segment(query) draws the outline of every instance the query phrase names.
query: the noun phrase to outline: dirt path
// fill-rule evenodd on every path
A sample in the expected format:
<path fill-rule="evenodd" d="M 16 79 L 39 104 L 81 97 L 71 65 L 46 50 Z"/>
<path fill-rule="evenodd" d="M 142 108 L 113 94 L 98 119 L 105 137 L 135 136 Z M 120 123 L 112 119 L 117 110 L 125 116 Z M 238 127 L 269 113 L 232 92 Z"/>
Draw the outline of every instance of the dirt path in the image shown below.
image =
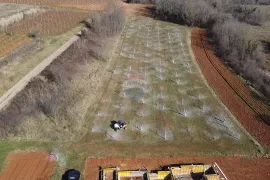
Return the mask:
<path fill-rule="evenodd" d="M 60 55 L 69 47 L 76 41 L 80 38 L 78 36 L 74 36 L 67 42 L 63 45 L 57 50 L 47 58 L 44 60 L 26 75 L 18 82 L 5 93 L 0 99 L 0 110 L 1 110 L 7 105 L 8 105 L 11 100 L 22 90 L 26 87 L 26 86 L 32 79 L 33 78 L 39 74 L 49 65 Z"/>

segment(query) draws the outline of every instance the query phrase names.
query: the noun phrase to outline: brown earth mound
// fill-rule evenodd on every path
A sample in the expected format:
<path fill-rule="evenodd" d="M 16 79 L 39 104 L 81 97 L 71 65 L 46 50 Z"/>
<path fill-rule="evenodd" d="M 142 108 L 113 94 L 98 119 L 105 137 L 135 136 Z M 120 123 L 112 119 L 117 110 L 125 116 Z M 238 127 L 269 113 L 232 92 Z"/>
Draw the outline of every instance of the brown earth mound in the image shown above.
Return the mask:
<path fill-rule="evenodd" d="M 218 95 L 222 101 L 229 109 L 243 126 L 257 139 L 262 142 L 265 146 L 270 147 L 270 126 L 265 123 L 266 119 L 270 117 L 270 112 L 269 108 L 265 106 L 262 102 L 254 97 L 254 93 L 243 83 L 241 82 L 239 78 L 230 71 L 215 54 L 208 42 L 206 36 L 206 32 L 201 30 L 194 30 L 192 33 L 192 47 L 197 61 L 201 68 L 202 72 L 210 85 Z"/>
<path fill-rule="evenodd" d="M 41 152 L 37 153 L 26 153 L 12 154 L 7 157 L 8 164 L 6 168 L 0 177 L 0 180 L 48 180 L 53 174 L 53 169 L 55 165 L 55 159 L 51 157 L 48 153 L 44 152 Z"/>
<path fill-rule="evenodd" d="M 180 164 L 197 164 L 195 163 L 211 164 L 215 162 L 219 165 L 229 180 L 255 180 L 253 179 L 263 180 L 270 179 L 270 174 L 269 170 L 270 166 L 270 159 L 262 158 L 247 158 L 225 157 L 180 157 L 176 158 L 139 158 L 133 159 L 129 158 L 120 159 L 122 158 L 104 159 L 87 159 L 86 163 L 86 167 L 84 172 L 85 176 L 85 180 L 98 180 L 100 167 L 114 167 L 118 166 L 122 170 L 135 170 L 140 169 L 155 170 L 159 170 L 165 166 Z"/>

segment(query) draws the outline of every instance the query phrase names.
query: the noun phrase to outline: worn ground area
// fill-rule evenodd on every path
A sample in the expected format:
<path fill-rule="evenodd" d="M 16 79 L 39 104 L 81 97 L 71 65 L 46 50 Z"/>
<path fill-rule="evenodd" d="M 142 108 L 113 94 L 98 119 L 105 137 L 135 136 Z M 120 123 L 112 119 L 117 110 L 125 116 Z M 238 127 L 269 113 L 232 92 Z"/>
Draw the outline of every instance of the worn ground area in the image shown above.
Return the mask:
<path fill-rule="evenodd" d="M 201 68 L 203 73 L 210 84 L 219 96 L 223 102 L 237 118 L 242 125 L 253 135 L 259 140 L 266 146 L 269 147 L 270 145 L 270 136 L 268 132 L 270 131 L 270 127 L 267 123 L 269 120 L 270 115 L 270 111 L 268 107 L 262 102 L 257 98 L 255 97 L 253 92 L 244 84 L 238 79 L 238 77 L 231 72 L 214 53 L 207 41 L 207 38 L 205 32 L 200 30 L 195 30 L 192 34 L 192 44 L 195 56 Z"/>
<path fill-rule="evenodd" d="M 122 158 L 100 159 L 87 159 L 86 163 L 86 167 L 84 171 L 85 176 L 85 180 L 97 180 L 99 176 L 99 171 L 100 167 L 104 168 L 109 167 L 118 167 L 122 170 L 136 170 L 140 169 L 155 170 L 161 170 L 161 167 L 167 167 L 171 165 L 184 164 L 194 164 L 198 163 L 209 164 L 216 162 L 225 173 L 229 180 L 252 180 L 256 179 L 265 180 L 270 178 L 269 168 L 270 166 L 270 159 L 264 158 L 248 158 L 226 157 L 176 157 L 172 158 L 133 158 L 135 159 L 127 158 Z"/>
<path fill-rule="evenodd" d="M 53 171 L 55 164 L 55 157 L 48 154 L 49 153 L 43 152 L 39 152 L 37 153 L 26 153 L 12 154 L 8 155 L 7 160 L 7 166 L 0 177 L 0 180 L 6 180 L 10 179 L 14 180 L 18 179 L 19 180 L 24 180 L 51 179 L 49 178 L 53 175 Z"/>

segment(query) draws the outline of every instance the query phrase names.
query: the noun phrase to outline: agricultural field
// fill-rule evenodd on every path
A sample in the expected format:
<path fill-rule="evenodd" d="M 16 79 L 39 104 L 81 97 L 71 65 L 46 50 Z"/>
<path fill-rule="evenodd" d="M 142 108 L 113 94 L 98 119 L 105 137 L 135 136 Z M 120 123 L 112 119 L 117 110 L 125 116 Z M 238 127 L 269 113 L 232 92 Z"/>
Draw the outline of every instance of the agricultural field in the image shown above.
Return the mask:
<path fill-rule="evenodd" d="M 148 144 L 151 149 L 151 144 L 160 145 L 172 143 L 182 147 L 179 151 L 187 151 L 188 148 L 195 146 L 194 153 L 203 153 L 207 154 L 222 152 L 226 149 L 226 153 L 254 153 L 256 149 L 253 144 L 241 129 L 236 124 L 234 119 L 226 109 L 217 99 L 205 83 L 195 62 L 191 51 L 189 38 L 189 29 L 179 26 L 143 18 L 131 18 L 127 24 L 121 36 L 121 40 L 114 58 L 114 62 L 110 69 L 113 74 L 110 80 L 100 89 L 103 93 L 96 109 L 91 109 L 88 119 L 90 124 L 90 131 L 85 138 L 89 140 L 88 144 L 107 142 L 123 143 L 132 146 L 135 144 Z M 128 124 L 128 129 L 124 131 L 119 131 L 115 132 L 110 126 L 111 121 L 116 121 L 121 119 L 125 120 Z M 186 148 L 185 144 L 190 144 Z"/>
<path fill-rule="evenodd" d="M 2 3 L 0 5 L 1 14 L 0 12 L 0 18 L 1 18 L 5 17 L 10 16 L 17 13 L 23 12 L 30 9 L 31 8 L 35 7 L 31 5 L 21 4 L 20 5 L 16 4 Z"/>
<path fill-rule="evenodd" d="M 184 163 L 212 163 L 216 160 L 221 163 L 229 177 L 239 177 L 239 167 L 242 174 L 246 173 L 254 178 L 269 177 L 266 173 L 269 166 L 269 159 L 256 157 L 269 153 L 260 143 L 268 143 L 267 131 L 258 132 L 260 138 L 252 137 L 254 131 L 249 131 L 253 123 L 248 123 L 248 129 L 243 119 L 255 115 L 250 113 L 246 103 L 243 107 L 234 91 L 221 83 L 225 80 L 220 77 L 228 72 L 216 62 L 204 62 L 208 68 L 201 67 L 202 58 L 196 61 L 197 55 L 212 56 L 202 36 L 194 37 L 191 28 L 146 17 L 132 15 L 126 18 L 125 26 L 120 36 L 101 37 L 90 31 L 85 34 L 32 81 L 19 98 L 14 100 L 4 113 L 0 126 L 4 128 L 2 137 L 8 139 L 0 141 L 0 166 L 2 177 L 9 176 L 9 169 L 19 170 L 10 159 L 10 153 L 44 151 L 36 164 L 41 164 L 47 179 L 54 172 L 52 179 L 59 180 L 67 169 L 78 169 L 83 173 L 84 179 L 94 179 L 101 165 L 118 165 L 124 168 L 145 168 L 144 164 L 153 167 L 161 167 L 161 162 L 166 164 L 183 162 Z M 103 4 L 110 0 L 103 0 L 101 4 L 96 0 L 57 0 L 0 0 L 0 2 L 9 2 L 34 5 L 51 6 L 47 11 L 14 24 L 7 29 L 10 34 L 2 34 L 6 38 L 25 38 L 25 44 L 3 55 L 0 59 L 0 95 L 2 95 L 30 71 L 81 30 L 80 22 L 88 17 L 86 10 L 104 8 Z M 253 102 L 247 91 L 235 83 L 235 90 L 261 112 L 266 112 L 265 107 L 257 101 Z M 17 161 L 20 167 L 29 164 L 22 169 L 32 171 L 31 164 L 34 158 Z M 113 130 L 113 124 L 119 120 L 127 121 L 127 129 Z M 141 11 L 142 5 L 135 10 L 127 6 L 129 13 L 144 15 L 148 11 Z M 242 111 L 239 116 L 228 109 L 233 104 Z M 218 71 L 225 73 L 210 79 L 207 75 Z M 51 153 L 56 157 L 47 168 L 46 164 Z M 30 39 L 27 35 L 38 31 L 42 35 Z M 114 29 L 118 18 L 107 14 L 112 20 Z M 264 171 L 260 175 L 254 174 L 250 168 L 255 166 L 256 171 Z M 227 101 L 219 97 L 219 90 L 224 93 Z M 243 158 L 223 157 L 225 156 L 240 156 Z M 200 46 L 198 51 L 194 50 L 195 45 Z M 185 157 L 197 157 L 196 160 Z M 254 125 L 253 130 L 260 127 Z M 251 122 L 249 118 L 246 122 Z"/>
<path fill-rule="evenodd" d="M 54 7 L 73 8 L 75 8 L 85 10 L 102 10 L 107 6 L 110 1 L 111 0 L 56 0 L 58 1 L 54 0 L 0 0 L 0 2 L 11 3 L 22 4 L 41 5 L 49 6 Z M 119 0 L 118 2 L 120 2 Z"/>
<path fill-rule="evenodd" d="M 0 74 L 1 80 L 0 91 L 0 95 L 2 95 L 33 68 L 55 51 L 62 45 L 81 30 L 81 22 L 88 17 L 89 13 L 85 11 L 69 10 L 62 9 L 58 10 L 48 7 L 26 4 L 14 4 L 2 3 L 0 5 L 0 9 L 2 9 L 0 16 L 0 27 L 2 31 L 0 34 Z"/>
<path fill-rule="evenodd" d="M 80 23 L 88 17 L 88 13 L 84 12 L 62 11 L 49 11 L 29 19 L 27 19 L 19 23 L 17 23 L 8 28 L 7 32 L 13 33 L 24 34 L 28 34 L 34 32 L 38 32 L 42 35 L 59 35 L 64 33 L 71 29 L 73 27 L 80 24 Z"/>
<path fill-rule="evenodd" d="M 2 32 L 5 32 L 10 25 L 17 23 L 23 20 L 24 19 L 32 17 L 42 13 L 46 11 L 46 9 L 38 6 L 21 4 L 13 4 L 3 3 L 1 4 L 0 5 L 0 12 L 1 10 L 0 17 L 0 27 Z"/>

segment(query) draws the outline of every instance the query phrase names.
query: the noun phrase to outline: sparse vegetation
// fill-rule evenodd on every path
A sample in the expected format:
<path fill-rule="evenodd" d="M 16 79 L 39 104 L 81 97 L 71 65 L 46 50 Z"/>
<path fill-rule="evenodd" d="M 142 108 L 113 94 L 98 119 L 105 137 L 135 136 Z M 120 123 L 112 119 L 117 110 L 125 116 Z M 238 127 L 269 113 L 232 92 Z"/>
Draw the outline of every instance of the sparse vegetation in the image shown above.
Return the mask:
<path fill-rule="evenodd" d="M 236 73 L 244 77 L 251 82 L 252 86 L 261 92 L 267 97 L 270 97 L 270 78 L 264 71 L 265 56 L 262 42 L 250 38 L 246 32 L 252 27 L 248 24 L 259 25 L 262 23 L 262 16 L 259 11 L 256 11 L 256 8 L 248 8 L 242 5 L 245 4 L 255 4 L 259 1 L 240 1 L 232 0 L 228 1 L 214 0 L 183 0 L 179 1 L 173 0 L 157 0 L 156 3 L 158 14 L 165 18 L 176 22 L 194 26 L 204 27 L 208 29 L 209 34 L 211 34 L 214 41 L 217 46 L 217 52 L 231 67 Z"/>

